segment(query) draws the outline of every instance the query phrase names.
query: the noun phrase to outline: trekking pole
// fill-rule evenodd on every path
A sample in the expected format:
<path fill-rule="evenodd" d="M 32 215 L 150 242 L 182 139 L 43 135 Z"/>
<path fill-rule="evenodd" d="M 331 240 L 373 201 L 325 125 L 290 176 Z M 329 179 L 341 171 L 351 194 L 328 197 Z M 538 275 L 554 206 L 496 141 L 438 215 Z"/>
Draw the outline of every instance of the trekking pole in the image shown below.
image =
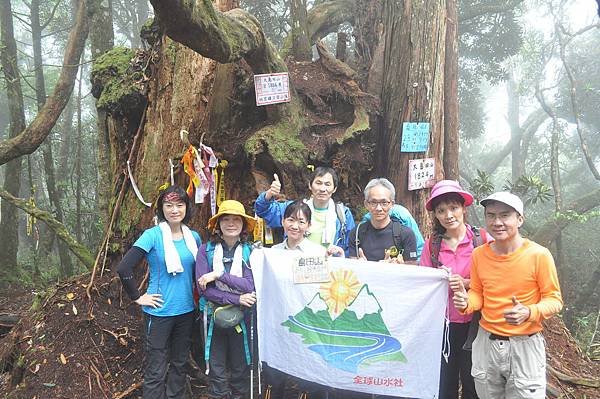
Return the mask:
<path fill-rule="evenodd" d="M 255 310 L 254 305 L 251 310 L 250 327 L 250 343 L 251 347 L 250 372 L 250 399 L 254 399 L 254 391 L 253 387 L 254 379 L 254 316 Z"/>

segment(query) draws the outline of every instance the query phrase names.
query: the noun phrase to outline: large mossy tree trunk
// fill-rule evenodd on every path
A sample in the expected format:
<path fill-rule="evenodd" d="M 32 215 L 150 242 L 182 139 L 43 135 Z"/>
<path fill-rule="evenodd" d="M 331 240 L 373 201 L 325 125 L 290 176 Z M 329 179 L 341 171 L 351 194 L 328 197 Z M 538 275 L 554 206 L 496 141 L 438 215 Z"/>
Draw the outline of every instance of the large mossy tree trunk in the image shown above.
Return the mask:
<path fill-rule="evenodd" d="M 198 145 L 200 141 L 213 147 L 219 157 L 229 162 L 225 172 L 226 197 L 242 200 L 249 209 L 258 192 L 267 188 L 275 171 L 282 179 L 284 192 L 290 199 L 307 195 L 308 164 L 330 165 L 338 170 L 342 181 L 335 195 L 357 209 L 362 202 L 361 191 L 368 179 L 375 176 L 374 163 L 378 166 L 377 174 L 390 177 L 398 188 L 398 199 L 414 212 L 419 223 L 427 221 L 423 206 L 427 190 L 408 194 L 406 187 L 408 159 L 415 156 L 399 155 L 399 127 L 403 121 L 429 120 L 433 136 L 429 154 L 441 162 L 444 142 L 443 104 L 446 2 L 432 1 L 401 10 L 391 2 L 369 6 L 348 0 L 320 3 L 307 13 L 311 41 L 335 27 L 323 20 L 323 14 L 341 22 L 361 21 L 354 34 L 365 39 L 361 48 L 363 65 L 358 73 L 333 57 L 322 45 L 318 44 L 320 59 L 312 63 L 285 63 L 265 37 L 254 17 L 239 9 L 221 12 L 208 0 L 193 1 L 152 1 L 162 33 L 144 57 L 151 57 L 150 68 L 143 73 L 151 79 L 141 84 L 123 76 L 134 76 L 132 65 L 145 64 L 124 49 L 113 49 L 94 65 L 94 94 L 99 97 L 98 107 L 108 113 L 107 130 L 111 148 L 110 172 L 115 176 L 110 192 L 115 199 L 124 177 L 123 172 L 147 99 L 147 108 L 139 140 L 139 148 L 134 151 L 132 166 L 134 176 L 146 201 L 155 200 L 158 187 L 169 179 L 169 158 L 177 164 L 186 146 L 180 139 L 180 130 L 187 130 L 191 143 Z M 153 213 L 128 189 L 112 233 L 113 243 L 127 245 L 139 231 L 149 226 Z M 289 71 L 293 87 L 291 103 L 264 107 L 255 106 L 253 74 Z M 374 94 L 384 87 L 382 110 L 375 96 L 362 92 L 372 70 L 383 76 Z M 205 226 L 210 206 L 204 204 L 191 222 L 195 228 Z M 378 131 L 371 128 L 371 121 L 379 112 L 385 116 Z M 187 185 L 187 178 L 179 166 L 175 172 L 177 184 Z M 379 46 L 383 68 L 371 68 Z M 347 9 L 334 13 L 341 4 L 349 5 L 355 14 L 350 16 Z M 365 20 L 375 21 L 366 27 Z M 135 101 L 124 101 L 133 95 Z"/>
<path fill-rule="evenodd" d="M 138 147 L 132 155 L 133 175 L 146 201 L 153 201 L 157 195 L 157 188 L 169 180 L 169 158 L 176 166 L 175 183 L 186 186 L 188 180 L 178 163 L 186 147 L 180 139 L 180 130 L 188 130 L 191 143 L 198 145 L 201 139 L 217 152 L 218 157 L 229 161 L 225 173 L 225 197 L 239 199 L 246 204 L 248 212 L 258 192 L 267 188 L 274 172 L 282 176 L 285 193 L 292 198 L 307 195 L 308 163 L 333 165 L 340 168 L 344 178 L 337 197 L 349 202 L 352 196 L 360 195 L 361 185 L 369 171 L 367 155 L 363 154 L 359 136 L 369 131 L 368 105 L 377 101 L 363 92 L 346 76 L 338 90 L 344 90 L 343 95 L 335 93 L 327 82 L 317 89 L 294 86 L 298 91 L 314 90 L 307 94 L 300 94 L 293 89 L 291 103 L 261 107 L 255 105 L 253 73 L 286 72 L 288 68 L 271 44 L 265 39 L 260 26 L 252 16 L 239 9 L 220 12 L 208 0 L 191 3 L 182 1 L 164 2 L 155 1 L 153 5 L 164 36 L 157 37 L 151 49 L 141 54 L 117 47 L 95 61 L 92 80 L 98 108 L 107 113 L 107 136 L 111 145 L 109 172 L 114 178 L 110 189 L 112 198 L 116 198 L 124 178 L 124 171 L 138 127 L 142 124 Z M 132 239 L 142 230 L 150 226 L 153 212 L 138 200 L 132 190 L 128 189 L 111 232 L 112 251 L 126 250 Z M 200 231 L 205 224 L 211 210 L 207 203 L 199 207 L 190 224 Z M 322 62 L 304 66 L 321 79 L 331 79 L 334 74 Z M 321 108 L 326 109 L 331 120 L 310 119 Z M 323 99 L 338 98 L 333 114 Z M 304 97 L 309 95 L 313 102 L 305 103 Z M 150 65 L 141 74 L 140 65 Z M 354 102 L 345 99 L 356 95 Z M 291 71 L 290 76 L 293 80 L 296 72 Z M 146 109 L 144 120 L 139 120 Z"/>
<path fill-rule="evenodd" d="M 396 200 L 408 208 L 422 227 L 428 225 L 428 214 L 425 209 L 428 190 L 408 191 L 408 160 L 427 157 L 435 158 L 437 179 L 443 176 L 442 156 L 444 144 L 444 71 L 446 28 L 446 0 L 428 0 L 421 2 L 401 2 L 394 0 L 385 0 L 383 9 L 385 46 L 383 69 L 382 115 L 379 127 L 377 149 L 377 170 L 381 176 L 386 176 L 395 184 L 397 191 Z M 400 152 L 403 122 L 430 122 L 430 143 L 427 153 L 406 153 Z"/>

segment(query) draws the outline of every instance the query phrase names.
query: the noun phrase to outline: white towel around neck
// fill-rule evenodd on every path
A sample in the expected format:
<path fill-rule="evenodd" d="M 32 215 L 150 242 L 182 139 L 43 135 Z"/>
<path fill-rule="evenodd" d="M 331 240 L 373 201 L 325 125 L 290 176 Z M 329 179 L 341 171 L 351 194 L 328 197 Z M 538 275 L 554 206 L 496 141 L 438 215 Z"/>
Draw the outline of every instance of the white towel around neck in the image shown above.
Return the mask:
<path fill-rule="evenodd" d="M 331 198 L 328 203 L 325 223 L 325 227 L 322 232 L 321 243 L 324 244 L 335 244 L 336 228 L 337 219 L 336 206 L 335 202 Z M 315 209 L 312 197 L 311 199 L 305 200 L 305 202 L 309 207 L 314 216 Z"/>
<path fill-rule="evenodd" d="M 238 277 L 243 277 L 243 250 L 242 245 L 240 242 L 235 249 L 231 267 L 229 273 Z M 217 243 L 215 246 L 213 256 L 213 271 L 217 272 L 220 276 L 225 271 L 225 268 L 223 260 L 224 253 L 223 248 L 221 243 Z M 217 279 L 215 283 L 218 288 L 223 291 L 238 293 L 240 293 Z"/>
<path fill-rule="evenodd" d="M 174 243 L 170 226 L 167 222 L 162 222 L 158 225 L 161 230 L 162 234 L 164 253 L 167 272 L 173 275 L 184 272 L 182 264 Z M 188 249 L 192 254 L 195 260 L 197 255 L 198 249 L 197 243 L 190 229 L 186 225 L 182 224 L 181 227 L 185 244 Z"/>

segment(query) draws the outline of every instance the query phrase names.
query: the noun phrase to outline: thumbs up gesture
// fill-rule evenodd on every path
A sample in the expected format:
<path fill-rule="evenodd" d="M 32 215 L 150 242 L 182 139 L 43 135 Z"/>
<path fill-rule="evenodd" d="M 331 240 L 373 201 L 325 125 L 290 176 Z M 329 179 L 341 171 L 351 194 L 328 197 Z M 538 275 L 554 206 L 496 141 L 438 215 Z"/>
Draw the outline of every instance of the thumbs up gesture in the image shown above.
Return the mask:
<path fill-rule="evenodd" d="M 468 295 L 462 279 L 459 274 L 452 274 L 449 278 L 451 288 L 454 293 L 453 298 L 453 303 L 456 309 L 462 311 L 467 308 L 468 302 Z"/>
<path fill-rule="evenodd" d="M 519 325 L 523 323 L 529 319 L 530 315 L 530 309 L 526 306 L 522 304 L 517 300 L 516 296 L 512 295 L 512 301 L 513 307 L 504 311 L 504 316 L 507 323 L 513 325 Z"/>
<path fill-rule="evenodd" d="M 280 194 L 281 188 L 281 184 L 279 178 L 277 174 L 274 174 L 274 179 L 270 187 L 267 191 L 265 195 L 266 200 L 270 200 L 274 197 Z"/>

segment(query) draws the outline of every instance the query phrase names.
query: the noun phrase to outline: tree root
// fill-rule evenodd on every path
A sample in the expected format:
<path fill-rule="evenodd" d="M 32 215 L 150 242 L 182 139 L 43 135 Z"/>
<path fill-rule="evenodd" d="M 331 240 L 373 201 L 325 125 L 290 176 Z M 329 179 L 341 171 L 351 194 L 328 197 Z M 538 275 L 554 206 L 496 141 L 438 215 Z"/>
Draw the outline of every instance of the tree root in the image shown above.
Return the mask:
<path fill-rule="evenodd" d="M 596 379 L 580 377 L 576 376 L 571 376 L 561 372 L 553 368 L 552 366 L 548 365 L 547 368 L 550 373 L 562 382 L 566 382 L 575 385 L 584 386 L 594 388 L 600 388 L 600 380 Z"/>

